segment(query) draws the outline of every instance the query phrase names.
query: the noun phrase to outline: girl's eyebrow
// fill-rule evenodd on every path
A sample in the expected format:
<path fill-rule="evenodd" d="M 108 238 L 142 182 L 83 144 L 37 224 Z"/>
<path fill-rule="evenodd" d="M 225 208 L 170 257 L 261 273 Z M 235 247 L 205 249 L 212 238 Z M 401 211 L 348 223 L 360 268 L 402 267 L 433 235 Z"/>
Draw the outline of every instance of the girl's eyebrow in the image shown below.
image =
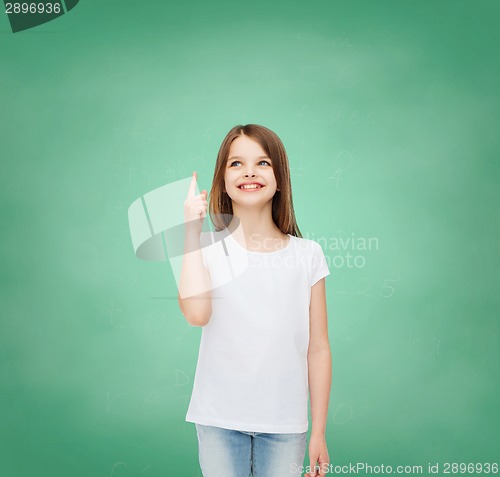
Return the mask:
<path fill-rule="evenodd" d="M 239 156 L 233 156 L 228 159 L 228 161 L 229 161 L 233 159 L 243 159 L 243 157 Z M 256 159 L 267 159 L 272 160 L 267 156 L 260 156 Z"/>

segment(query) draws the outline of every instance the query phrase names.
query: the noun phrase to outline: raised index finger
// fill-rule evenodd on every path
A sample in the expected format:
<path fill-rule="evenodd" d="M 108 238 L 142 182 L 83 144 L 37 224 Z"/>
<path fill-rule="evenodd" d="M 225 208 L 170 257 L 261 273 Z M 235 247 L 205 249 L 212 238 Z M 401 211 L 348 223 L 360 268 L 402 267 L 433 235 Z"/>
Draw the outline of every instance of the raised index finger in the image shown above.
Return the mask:
<path fill-rule="evenodd" d="M 189 187 L 188 192 L 188 197 L 194 197 L 195 193 L 196 185 L 196 171 L 194 171 L 192 177 Z"/>

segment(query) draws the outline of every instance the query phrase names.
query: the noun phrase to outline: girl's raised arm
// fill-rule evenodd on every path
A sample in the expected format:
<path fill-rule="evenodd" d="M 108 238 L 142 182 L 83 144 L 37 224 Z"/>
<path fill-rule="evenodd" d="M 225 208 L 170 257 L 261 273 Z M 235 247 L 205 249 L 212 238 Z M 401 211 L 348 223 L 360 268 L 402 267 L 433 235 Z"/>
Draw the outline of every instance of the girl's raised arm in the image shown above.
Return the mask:
<path fill-rule="evenodd" d="M 179 283 L 178 303 L 182 313 L 189 323 L 194 326 L 203 326 L 207 324 L 212 314 L 211 299 L 211 281 L 209 273 L 203 262 L 200 241 L 203 221 L 207 210 L 207 191 L 203 190 L 200 195 L 195 195 L 196 179 L 196 172 L 193 172 L 192 178 L 184 205 L 184 221 L 185 225 L 184 242 L 184 253 L 182 263 L 182 268 Z"/>

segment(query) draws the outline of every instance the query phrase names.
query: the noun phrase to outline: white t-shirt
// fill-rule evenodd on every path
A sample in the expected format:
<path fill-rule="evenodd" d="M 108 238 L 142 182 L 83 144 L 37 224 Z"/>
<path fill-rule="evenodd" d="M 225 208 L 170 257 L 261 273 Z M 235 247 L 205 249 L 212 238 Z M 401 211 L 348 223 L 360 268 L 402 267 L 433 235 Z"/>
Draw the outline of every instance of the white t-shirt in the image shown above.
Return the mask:
<path fill-rule="evenodd" d="M 202 256 L 212 280 L 212 315 L 207 325 L 203 326 L 193 390 L 185 421 L 243 431 L 274 433 L 301 433 L 308 431 L 308 375 L 307 354 L 309 343 L 309 308 L 312 285 L 330 273 L 322 248 L 316 241 L 289 235 L 290 241 L 286 247 L 268 253 L 248 251 L 226 230 L 201 234 Z"/>

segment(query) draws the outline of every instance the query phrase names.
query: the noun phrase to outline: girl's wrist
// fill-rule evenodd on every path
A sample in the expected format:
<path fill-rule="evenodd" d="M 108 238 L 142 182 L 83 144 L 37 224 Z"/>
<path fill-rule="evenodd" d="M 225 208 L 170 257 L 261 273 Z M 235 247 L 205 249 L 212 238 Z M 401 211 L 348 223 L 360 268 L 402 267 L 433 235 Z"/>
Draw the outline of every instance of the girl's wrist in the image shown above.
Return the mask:
<path fill-rule="evenodd" d="M 311 431 L 311 437 L 314 437 L 325 438 L 325 429 L 314 429 L 314 427 Z"/>
<path fill-rule="evenodd" d="M 201 235 L 202 229 L 202 224 L 197 223 L 194 221 L 189 221 L 191 222 L 186 222 L 184 225 L 185 236 L 192 237 L 198 237 Z"/>

